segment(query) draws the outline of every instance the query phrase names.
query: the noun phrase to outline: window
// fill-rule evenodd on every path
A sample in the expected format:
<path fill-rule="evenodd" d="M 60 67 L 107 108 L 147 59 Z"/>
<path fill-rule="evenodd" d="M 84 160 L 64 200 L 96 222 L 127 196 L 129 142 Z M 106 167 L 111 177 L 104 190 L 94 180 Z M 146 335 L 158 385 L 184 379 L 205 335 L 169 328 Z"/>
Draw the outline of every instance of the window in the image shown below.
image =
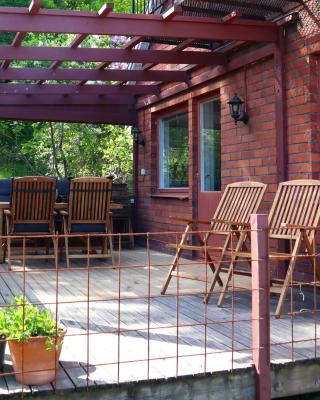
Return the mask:
<path fill-rule="evenodd" d="M 160 120 L 160 161 L 159 165 L 160 169 L 159 177 L 160 183 L 160 188 L 164 189 L 179 188 L 188 188 L 188 168 L 189 158 L 188 135 L 188 113 L 181 113 L 164 119 Z"/>
<path fill-rule="evenodd" d="M 221 139 L 220 100 L 214 98 L 213 100 L 200 104 L 200 135 L 201 157 L 201 192 L 221 191 Z"/>

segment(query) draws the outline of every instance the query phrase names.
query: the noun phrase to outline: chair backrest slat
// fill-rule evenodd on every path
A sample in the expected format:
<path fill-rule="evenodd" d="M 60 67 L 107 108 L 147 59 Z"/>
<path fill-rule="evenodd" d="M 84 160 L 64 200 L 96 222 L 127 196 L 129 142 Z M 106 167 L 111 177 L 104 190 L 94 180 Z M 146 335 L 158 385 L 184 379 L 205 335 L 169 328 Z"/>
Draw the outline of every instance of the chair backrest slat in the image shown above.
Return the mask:
<path fill-rule="evenodd" d="M 320 214 L 320 181 L 316 180 L 294 180 L 292 181 L 284 182 L 279 185 L 269 216 L 269 221 L 270 237 L 280 239 L 296 239 L 299 235 L 299 229 L 282 228 L 280 224 L 289 224 L 315 227 L 319 224 Z M 313 236 L 314 232 L 309 231 L 309 235 Z"/>
<path fill-rule="evenodd" d="M 27 223 L 30 224 L 49 224 L 50 230 L 54 230 L 54 208 L 56 192 L 56 178 L 40 177 L 23 177 L 21 178 L 14 178 L 12 184 L 11 213 L 11 223 L 12 229 L 16 223 L 17 224 Z"/>
<path fill-rule="evenodd" d="M 78 178 L 72 179 L 70 184 L 69 207 L 68 225 L 76 223 L 103 223 L 107 224 L 109 216 L 112 187 L 112 179 L 106 178 L 101 178 L 92 177 L 88 178 Z"/>
<path fill-rule="evenodd" d="M 231 184 L 227 186 L 217 208 L 212 221 L 210 229 L 222 233 L 228 233 L 230 230 L 230 225 L 216 222 L 214 220 L 220 220 L 235 221 L 244 223 L 248 223 L 250 219 L 250 215 L 257 212 L 262 199 L 268 185 L 258 182 L 245 181 L 247 182 L 240 182 Z"/>

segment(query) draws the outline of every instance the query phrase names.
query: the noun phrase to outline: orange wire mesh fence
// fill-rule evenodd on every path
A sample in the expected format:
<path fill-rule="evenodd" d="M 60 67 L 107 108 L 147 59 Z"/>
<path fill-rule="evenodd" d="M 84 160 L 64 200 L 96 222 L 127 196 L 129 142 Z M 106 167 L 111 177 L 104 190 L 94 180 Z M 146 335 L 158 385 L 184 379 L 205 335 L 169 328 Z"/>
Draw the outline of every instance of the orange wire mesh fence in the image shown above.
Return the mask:
<path fill-rule="evenodd" d="M 39 237 L 21 237 L 12 251 L 12 270 L 5 263 L 0 266 L 0 331 L 7 322 L 6 338 L 2 337 L 2 343 L 10 343 L 6 347 L 3 370 L 0 374 L 0 390 L 2 394 L 20 393 L 22 397 L 27 393 L 65 389 L 91 388 L 96 386 L 176 377 L 222 371 L 231 371 L 256 365 L 260 367 L 270 383 L 270 360 L 274 363 L 317 357 L 318 351 L 318 313 L 317 298 L 318 286 L 316 245 L 293 256 L 302 264 L 309 262 L 312 279 L 308 281 L 296 280 L 292 273 L 280 318 L 274 318 L 282 285 L 280 279 L 268 280 L 270 268 L 274 268 L 268 245 L 268 227 L 258 220 L 254 226 L 238 229 L 230 228 L 230 238 L 226 251 L 222 255 L 220 242 L 194 242 L 190 231 L 190 238 L 182 252 L 181 239 L 185 233 L 178 232 L 140 233 L 135 235 L 135 249 L 124 249 L 123 242 L 127 234 L 112 235 L 113 243 L 105 240 L 111 235 L 69 235 L 71 252 L 75 254 L 67 268 L 64 253 L 65 236 L 59 235 L 50 238 L 56 244 L 49 251 L 55 255 L 54 260 L 46 260 L 47 248 L 42 259 L 32 260 L 34 252 L 41 253 Z M 53 355 L 47 367 L 33 360 L 30 367 L 25 360 L 31 351 L 24 344 L 30 341 L 36 342 L 34 326 L 30 327 L 29 318 L 40 325 L 51 316 L 38 316 L 44 308 L 51 311 L 53 319 L 50 341 L 39 327 L 38 337 L 44 337 L 44 353 Z M 171 244 L 171 251 L 164 252 L 157 249 L 157 243 L 164 235 Z M 8 320 L 2 320 L 1 312 L 11 319 L 9 325 L 19 324 L 21 337 L 17 336 L 17 328 L 8 327 Z M 13 344 L 19 343 L 20 362 L 15 359 Z M 43 383 L 39 377 L 44 372 L 53 374 Z M 239 248 L 239 237 L 245 236 L 245 248 Z M 108 259 L 101 258 L 100 247 L 106 242 L 102 249 L 104 255 L 114 255 Z M 16 305 L 14 296 L 21 296 Z M 196 232 L 202 237 L 206 232 Z"/>

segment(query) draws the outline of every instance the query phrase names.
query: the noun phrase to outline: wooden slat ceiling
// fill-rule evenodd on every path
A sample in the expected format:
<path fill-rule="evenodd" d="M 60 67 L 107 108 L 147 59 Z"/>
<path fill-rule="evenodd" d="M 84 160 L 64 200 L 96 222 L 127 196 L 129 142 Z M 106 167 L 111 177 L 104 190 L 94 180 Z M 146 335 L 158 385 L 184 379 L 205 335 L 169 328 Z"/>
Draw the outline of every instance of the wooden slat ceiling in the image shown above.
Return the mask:
<path fill-rule="evenodd" d="M 238 12 L 242 14 L 242 18 L 251 19 L 272 20 L 287 12 L 294 7 L 298 6 L 303 2 L 300 0 L 295 1 L 287 0 L 179 0 L 174 3 L 182 6 L 183 15 L 194 16 L 223 17 L 234 11 Z"/>

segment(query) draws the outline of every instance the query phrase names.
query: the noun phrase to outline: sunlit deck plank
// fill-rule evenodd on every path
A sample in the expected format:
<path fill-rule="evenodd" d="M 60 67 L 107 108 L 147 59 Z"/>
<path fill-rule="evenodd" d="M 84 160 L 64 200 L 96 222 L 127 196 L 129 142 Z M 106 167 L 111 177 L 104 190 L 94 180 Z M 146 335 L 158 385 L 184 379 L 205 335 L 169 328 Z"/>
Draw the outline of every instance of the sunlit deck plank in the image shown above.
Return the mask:
<path fill-rule="evenodd" d="M 203 303 L 203 297 L 200 293 L 205 290 L 205 283 L 179 279 L 179 291 L 193 293 L 176 298 L 177 278 L 172 279 L 167 296 L 160 296 L 161 285 L 167 273 L 172 256 L 153 251 L 149 270 L 147 252 L 142 247 L 122 252 L 121 271 L 99 261 L 93 262 L 96 267 L 89 270 L 89 291 L 87 269 L 72 270 L 60 269 L 57 275 L 52 262 L 28 265 L 25 283 L 26 294 L 30 301 L 44 304 L 51 303 L 50 308 L 55 312 L 56 290 L 58 286 L 58 317 L 69 328 L 61 357 L 61 368 L 56 386 L 60 391 L 89 386 L 150 379 L 167 378 L 184 375 L 243 368 L 251 365 L 251 295 L 247 292 L 236 292 L 227 296 L 225 308 L 217 308 L 215 295 L 208 306 Z M 284 362 L 299 359 L 312 358 L 316 350 L 314 340 L 314 327 L 317 322 L 310 316 L 294 317 L 294 340 L 307 340 L 291 347 L 291 318 L 271 319 L 272 362 Z M 24 283 L 22 272 L 7 273 L 6 265 L 1 265 L 0 270 L 0 303 L 9 302 L 13 294 L 22 294 Z M 0 394 L 14 394 L 22 389 L 12 376 L 0 382 Z M 205 265 L 183 265 L 181 269 L 205 272 Z M 50 386 L 26 387 L 27 391 L 38 392 L 50 390 Z M 121 295 L 124 299 L 118 302 L 119 278 Z M 277 299 L 271 297 L 271 303 L 274 308 Z M 40 272 L 31 272 L 40 267 L 45 269 Z M 182 264 L 190 264 L 190 260 L 182 260 Z M 86 265 L 78 261 L 74 265 Z M 274 345 L 280 342 L 289 342 L 281 345 Z M 148 346 L 148 327 L 150 341 Z M 152 297 L 148 301 L 148 292 Z M 178 320 L 179 328 L 175 328 Z M 234 306 L 232 314 L 232 299 Z"/>

